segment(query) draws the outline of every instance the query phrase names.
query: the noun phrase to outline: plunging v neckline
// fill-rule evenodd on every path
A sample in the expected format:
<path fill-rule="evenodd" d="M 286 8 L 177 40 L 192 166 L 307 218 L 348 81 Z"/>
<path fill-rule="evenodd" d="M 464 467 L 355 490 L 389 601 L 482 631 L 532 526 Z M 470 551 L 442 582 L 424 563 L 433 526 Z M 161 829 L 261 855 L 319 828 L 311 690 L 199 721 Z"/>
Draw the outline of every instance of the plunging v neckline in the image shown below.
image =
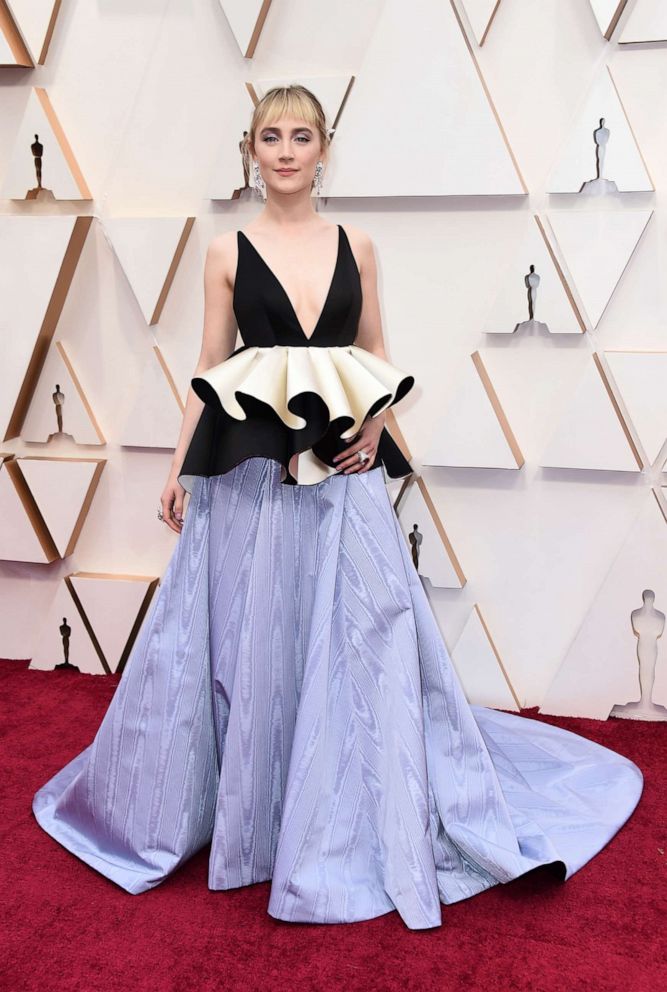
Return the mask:
<path fill-rule="evenodd" d="M 341 258 L 342 234 L 342 226 L 338 223 L 338 243 L 335 264 L 325 299 L 315 325 L 310 335 L 306 335 L 292 302 L 284 286 L 252 242 L 240 229 L 238 233 L 242 235 L 257 257 L 269 273 L 280 290 L 284 299 L 288 306 L 292 317 L 297 328 L 306 341 L 312 341 L 322 322 L 332 293 Z"/>

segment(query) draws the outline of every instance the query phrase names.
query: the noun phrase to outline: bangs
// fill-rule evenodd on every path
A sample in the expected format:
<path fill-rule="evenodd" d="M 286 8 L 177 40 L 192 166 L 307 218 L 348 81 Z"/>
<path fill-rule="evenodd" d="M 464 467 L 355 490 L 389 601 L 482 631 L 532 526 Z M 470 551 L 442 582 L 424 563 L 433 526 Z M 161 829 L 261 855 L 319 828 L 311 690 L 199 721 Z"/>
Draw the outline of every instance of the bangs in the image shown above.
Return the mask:
<path fill-rule="evenodd" d="M 305 121 L 315 129 L 319 128 L 318 115 L 311 99 L 293 88 L 279 87 L 268 91 L 264 96 L 257 110 L 257 117 L 255 123 L 255 131 L 284 117 L 289 117 Z"/>

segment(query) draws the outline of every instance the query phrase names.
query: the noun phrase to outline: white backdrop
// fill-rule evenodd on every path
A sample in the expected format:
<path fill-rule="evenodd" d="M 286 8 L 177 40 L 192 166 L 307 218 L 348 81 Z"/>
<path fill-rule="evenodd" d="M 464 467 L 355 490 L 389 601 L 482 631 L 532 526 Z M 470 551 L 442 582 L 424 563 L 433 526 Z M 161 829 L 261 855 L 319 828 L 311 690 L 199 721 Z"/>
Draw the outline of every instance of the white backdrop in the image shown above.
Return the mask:
<path fill-rule="evenodd" d="M 543 703 L 638 515 L 667 478 L 656 467 L 639 472 L 542 466 L 542 456 L 588 363 L 610 351 L 667 352 L 666 246 L 667 126 L 663 110 L 667 81 L 667 49 L 660 43 L 619 44 L 615 39 L 633 6 L 631 0 L 611 41 L 606 41 L 589 0 L 501 0 L 481 48 L 465 14 L 477 19 L 494 3 L 439 2 L 273 0 L 251 58 L 245 58 L 219 0 L 64 0 L 44 66 L 0 69 L 0 173 L 5 184 L 0 215 L 95 215 L 53 338 L 65 343 L 107 442 L 105 446 L 77 445 L 65 438 L 37 445 L 17 436 L 0 444 L 2 452 L 108 459 L 73 554 L 49 564 L 0 561 L 0 658 L 32 658 L 65 576 L 77 571 L 161 575 L 178 538 L 155 518 L 172 453 L 162 448 L 122 448 L 124 422 L 157 344 L 183 398 L 199 352 L 203 311 L 202 261 L 212 236 L 245 226 L 260 206 L 254 197 L 230 198 L 243 179 L 236 149 L 253 110 L 247 83 L 302 81 L 329 94 L 342 93 L 356 77 L 339 116 L 323 210 L 332 222 L 350 223 L 367 231 L 376 243 L 387 357 L 416 377 L 416 386 L 394 412 L 412 459 L 466 577 L 463 587 L 441 588 L 423 579 L 447 645 L 453 652 L 477 605 L 521 706 Z M 653 211 L 598 323 L 583 333 L 485 333 L 507 269 L 534 215 L 580 210 Z M 585 93 L 609 70 L 631 128 L 623 140 L 636 142 L 654 189 L 602 198 L 548 193 L 550 174 L 570 148 Z M 448 425 L 450 406 L 478 351 L 524 461 L 514 469 L 435 464 L 426 456 Z M 16 165 L 16 143 L 33 86 L 45 88 L 93 198 L 36 202 L 10 198 L 6 184 Z M 104 228 L 105 219 L 136 216 L 196 218 L 157 324 L 149 327 Z M 666 609 L 667 562 L 663 574 L 634 577 L 621 600 L 628 615 L 642 603 L 643 582 L 653 582 L 656 609 Z M 10 301 L 3 299 L 5 336 L 20 326 L 23 306 L 18 285 Z M 633 677 L 637 663 L 632 641 L 608 663 Z M 656 406 L 652 434 L 667 435 Z M 548 711 L 577 712 L 566 691 L 565 709 Z M 663 637 L 658 665 L 667 665 Z M 2 390 L 18 387 L 6 378 Z"/>

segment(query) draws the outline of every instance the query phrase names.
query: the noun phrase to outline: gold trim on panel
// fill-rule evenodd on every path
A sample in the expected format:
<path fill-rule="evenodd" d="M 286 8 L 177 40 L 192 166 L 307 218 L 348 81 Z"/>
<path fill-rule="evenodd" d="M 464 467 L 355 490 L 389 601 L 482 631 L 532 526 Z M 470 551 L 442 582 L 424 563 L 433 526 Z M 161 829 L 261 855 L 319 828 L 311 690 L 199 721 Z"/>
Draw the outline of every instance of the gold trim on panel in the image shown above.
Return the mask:
<path fill-rule="evenodd" d="M 3 464 L 14 487 L 31 526 L 40 544 L 48 563 L 62 558 L 50 533 L 44 518 L 21 470 L 16 457 L 5 459 Z M 40 561 L 34 564 L 42 564 Z"/>
<path fill-rule="evenodd" d="M 33 455 L 21 455 L 16 457 L 16 462 L 29 461 L 46 461 L 58 463 L 69 462 L 95 463 L 95 467 L 79 510 L 74 528 L 62 556 L 58 552 L 58 557 L 65 558 L 72 554 L 81 532 L 107 460 L 102 458 L 91 458 L 71 456 L 60 457 Z M 32 501 L 37 505 L 31 493 Z M 27 487 L 27 480 L 23 477 Z"/>
<path fill-rule="evenodd" d="M 539 215 L 535 214 L 534 217 L 547 249 L 567 297 L 573 310 L 576 319 L 583 334 L 587 331 L 585 320 L 580 312 L 577 304 L 558 259 L 555 254 L 543 223 Z M 559 240 L 555 237 L 557 244 Z"/>
<path fill-rule="evenodd" d="M 271 5 L 272 0 L 264 0 L 260 10 L 244 56 L 246 58 L 253 58 L 267 15 Z"/>
<path fill-rule="evenodd" d="M 400 504 L 410 485 L 412 484 L 413 476 L 411 475 L 403 479 L 397 495 L 392 504 L 394 511 L 398 514 Z"/>
<path fill-rule="evenodd" d="M 606 29 L 603 33 L 603 37 L 608 41 L 610 40 L 627 5 L 628 0 L 619 0 L 617 7 Z"/>
<path fill-rule="evenodd" d="M 81 621 L 90 639 L 92 645 L 104 670 L 105 674 L 112 674 L 111 668 L 107 661 L 101 646 L 96 636 L 92 626 L 86 614 L 80 599 L 71 581 L 71 576 L 65 576 L 64 581 L 72 599 Z"/>
<path fill-rule="evenodd" d="M 659 487 L 653 487 L 652 485 L 651 490 L 666 524 L 667 524 L 667 494 L 663 495 L 659 490 Z"/>
<path fill-rule="evenodd" d="M 462 568 L 433 501 L 423 476 L 418 476 L 415 481 L 426 504 L 435 527 L 444 546 L 445 552 L 453 567 L 462 587 L 466 584 L 467 580 Z"/>
<path fill-rule="evenodd" d="M 179 265 L 188 239 L 196 218 L 193 216 L 186 218 L 181 236 L 175 250 L 173 258 L 165 279 L 153 313 L 149 322 L 149 326 L 157 324 L 161 316 L 162 311 Z"/>
<path fill-rule="evenodd" d="M 88 401 L 85 393 L 72 364 L 68 356 L 64 344 L 59 340 L 55 342 L 55 346 L 69 374 L 76 389 L 80 400 L 92 425 L 94 430 L 98 437 L 101 444 L 106 444 L 106 439 L 98 423 L 94 413 L 92 407 Z"/>
<path fill-rule="evenodd" d="M 620 424 L 624 434 L 639 468 L 641 470 L 645 467 L 641 458 L 637 447 L 623 415 L 613 390 L 606 371 L 597 352 L 593 352 L 592 355 L 593 360 Z"/>
<path fill-rule="evenodd" d="M 178 404 L 180 412 L 184 415 L 185 409 L 185 405 L 178 391 L 175 381 L 159 346 L 160 345 L 153 345 L 153 350 L 160 366 L 171 390 Z"/>
<path fill-rule="evenodd" d="M 651 184 L 652 190 L 642 191 L 627 191 L 630 192 L 639 192 L 650 193 L 656 191 L 656 185 L 651 175 L 635 133 L 632 124 L 613 76 L 609 65 L 606 65 L 606 69 L 624 115 L 626 120 L 627 125 L 635 144 L 636 149 Z"/>
<path fill-rule="evenodd" d="M 0 0 L 0 32 L 5 38 L 15 60 L 15 63 L 3 63 L 2 67 L 34 68 L 35 63 L 11 14 L 5 0 Z"/>
<path fill-rule="evenodd" d="M 481 48 L 484 43 L 493 21 L 499 8 L 501 0 L 497 0 L 493 10 L 490 16 L 485 30 L 479 43 Z"/>
<path fill-rule="evenodd" d="M 457 10 L 454 0 L 449 0 L 452 9 L 471 59 L 477 73 L 485 95 L 496 121 L 507 150 L 515 169 L 524 193 L 528 194 L 529 190 L 526 184 L 504 128 L 483 75 L 472 46 L 464 28 L 459 11 Z"/>
<path fill-rule="evenodd" d="M 155 576 L 117 573 L 90 572 L 81 570 L 70 574 L 65 579 L 79 611 L 80 615 L 102 664 L 107 674 L 112 674 L 111 666 L 104 655 L 102 648 L 96 636 L 91 622 L 87 616 L 82 601 L 76 593 L 72 579 L 79 578 L 85 579 L 89 578 L 114 581 L 132 581 L 147 583 L 144 597 L 140 605 L 115 669 L 116 674 L 122 674 L 138 633 L 160 581 L 159 577 Z"/>
<path fill-rule="evenodd" d="M 356 81 L 356 75 L 351 75 L 347 86 L 341 100 L 340 105 L 332 122 L 330 127 L 333 132 L 330 139 L 333 141 L 335 137 L 335 130 L 346 105 L 352 89 Z"/>
<path fill-rule="evenodd" d="M 473 607 L 477 614 L 480 622 L 483 628 L 489 643 L 493 651 L 501 671 L 519 710 L 523 708 L 522 707 L 509 675 L 502 661 L 500 654 L 497 649 L 488 627 L 484 619 L 480 609 L 476 602 Z"/>
<path fill-rule="evenodd" d="M 502 407 L 489 375 L 484 365 L 480 352 L 476 351 L 470 355 L 474 364 L 498 421 L 518 468 L 522 467 L 525 460 Z"/>
<path fill-rule="evenodd" d="M 50 124 L 65 159 L 76 184 L 83 199 L 93 200 L 93 198 L 61 124 L 52 106 L 46 90 L 41 87 L 35 87 L 34 91 Z"/>
<path fill-rule="evenodd" d="M 153 578 L 147 588 L 146 593 L 138 611 L 115 671 L 122 674 L 124 670 L 135 642 L 137 636 L 150 606 L 154 594 L 159 584 L 159 578 Z"/>
<path fill-rule="evenodd" d="M 157 578 L 155 575 L 146 575 L 131 573 L 116 573 L 94 572 L 83 570 L 78 570 L 70 575 L 74 577 L 83 578 L 91 578 L 107 580 L 137 581 L 146 582 L 151 582 Z"/>
<path fill-rule="evenodd" d="M 45 63 L 52 38 L 61 6 L 62 0 L 54 0 L 52 12 L 38 60 L 38 64 L 42 65 Z"/>
<path fill-rule="evenodd" d="M 475 38 L 475 43 L 481 47 L 484 43 L 500 5 L 501 0 L 497 0 L 491 13 L 479 43 Z M 463 8 L 468 19 L 470 22 L 470 16 L 468 12 L 467 0 L 461 0 Z M 474 30 L 471 23 L 471 29 L 474 35 Z"/>
<path fill-rule="evenodd" d="M 45 315 L 34 345 L 32 354 L 11 415 L 3 442 L 19 436 L 35 389 L 38 381 L 70 287 L 89 230 L 94 216 L 78 216 L 74 223 L 69 241 L 64 253 L 60 268 Z"/>

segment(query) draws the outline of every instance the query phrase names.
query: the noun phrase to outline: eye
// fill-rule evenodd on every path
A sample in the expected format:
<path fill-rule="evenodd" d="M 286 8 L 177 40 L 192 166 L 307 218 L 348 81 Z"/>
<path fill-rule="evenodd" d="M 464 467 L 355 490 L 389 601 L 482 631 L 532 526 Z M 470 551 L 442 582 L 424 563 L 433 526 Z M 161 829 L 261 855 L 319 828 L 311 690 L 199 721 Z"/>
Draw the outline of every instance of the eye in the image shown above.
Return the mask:
<path fill-rule="evenodd" d="M 297 138 L 302 139 L 306 143 L 310 142 L 310 138 L 306 135 L 301 134 L 303 135 L 298 135 Z"/>
<path fill-rule="evenodd" d="M 267 142 L 276 137 L 275 135 L 268 134 L 263 137 L 263 141 Z"/>

